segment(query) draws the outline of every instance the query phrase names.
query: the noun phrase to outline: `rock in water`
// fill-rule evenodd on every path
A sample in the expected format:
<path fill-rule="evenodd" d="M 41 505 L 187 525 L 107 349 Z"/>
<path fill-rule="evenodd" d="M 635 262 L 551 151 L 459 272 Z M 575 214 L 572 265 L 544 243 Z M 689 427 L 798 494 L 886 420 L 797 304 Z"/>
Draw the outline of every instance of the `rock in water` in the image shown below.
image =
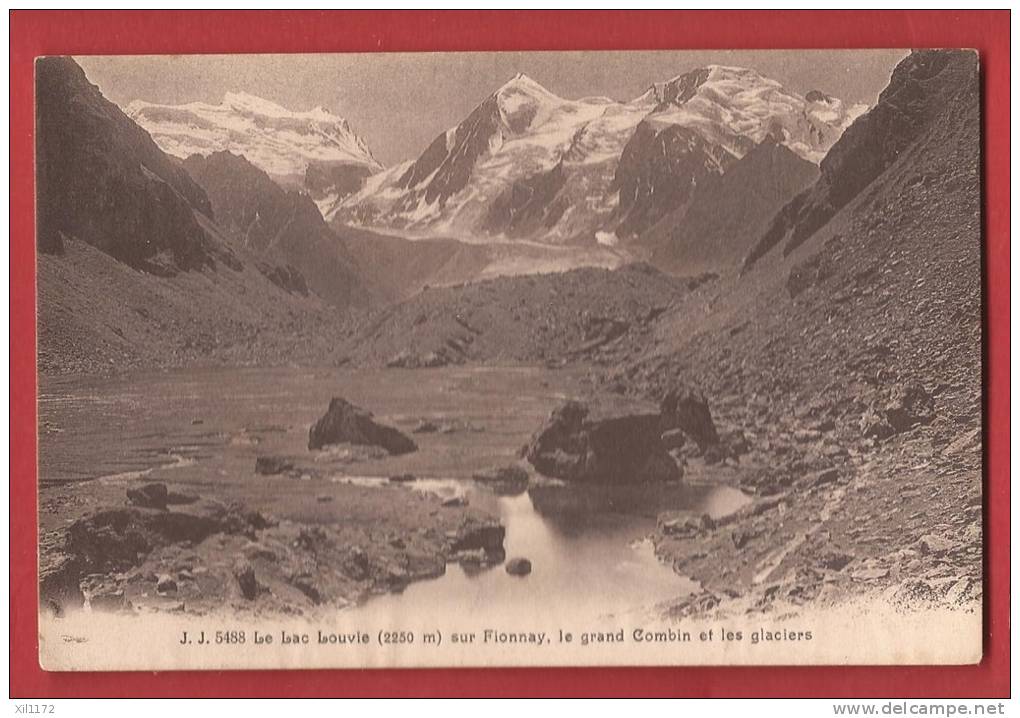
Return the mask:
<path fill-rule="evenodd" d="M 523 558 L 514 558 L 507 561 L 505 569 L 508 574 L 516 576 L 524 576 L 530 574 L 532 570 L 532 565 L 529 559 Z"/>
<path fill-rule="evenodd" d="M 598 418 L 590 418 L 588 405 L 574 401 L 568 401 L 553 411 L 549 419 L 526 449 L 525 457 L 540 473 L 551 477 L 596 483 L 636 483 L 677 480 L 682 473 L 661 441 L 660 415 L 656 414 L 611 414 Z"/>
<path fill-rule="evenodd" d="M 146 484 L 136 489 L 127 489 L 127 496 L 129 501 L 133 504 L 146 508 L 152 508 L 166 510 L 168 502 L 168 490 L 165 484 L 161 483 Z"/>
<path fill-rule="evenodd" d="M 529 483 L 529 476 L 527 471 L 520 466 L 512 465 L 473 474 L 473 479 L 490 487 L 495 494 L 509 496 L 518 495 L 526 491 Z"/>
<path fill-rule="evenodd" d="M 720 443 L 707 401 L 702 393 L 693 387 L 683 385 L 671 389 L 661 401 L 660 408 L 663 425 L 662 431 L 679 428 L 702 448 Z"/>
<path fill-rule="evenodd" d="M 335 397 L 331 400 L 327 413 L 310 428 L 308 446 L 309 450 L 316 450 L 330 444 L 346 443 L 379 446 L 392 455 L 406 454 L 417 451 L 417 446 L 411 439 L 395 428 L 380 424 L 374 421 L 371 412 L 356 406 L 339 397 Z"/>

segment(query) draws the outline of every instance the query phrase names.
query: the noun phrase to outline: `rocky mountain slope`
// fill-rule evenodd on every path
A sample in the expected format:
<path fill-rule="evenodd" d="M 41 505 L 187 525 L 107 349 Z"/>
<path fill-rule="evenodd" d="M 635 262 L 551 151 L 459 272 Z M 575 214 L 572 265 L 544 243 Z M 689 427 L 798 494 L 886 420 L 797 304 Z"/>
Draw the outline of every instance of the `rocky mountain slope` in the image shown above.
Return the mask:
<path fill-rule="evenodd" d="M 217 365 L 238 366 L 330 363 L 334 348 L 345 340 L 345 317 L 316 298 L 282 289 L 275 276 L 264 276 L 255 258 L 239 251 L 240 270 L 222 267 L 167 276 L 145 275 L 80 240 L 66 240 L 62 255 L 39 253 L 37 265 L 38 369 L 43 374 L 117 374 L 132 370 Z"/>
<path fill-rule="evenodd" d="M 752 610 L 780 610 L 780 605 L 866 593 L 891 601 L 968 605 L 981 597 L 981 261 L 979 91 L 976 54 L 963 51 L 912 52 L 897 68 L 877 107 L 854 124 L 823 164 L 823 175 L 784 218 L 783 249 L 763 253 L 744 276 L 705 285 L 679 309 L 667 311 L 657 322 L 650 350 L 640 359 L 604 377 L 605 385 L 657 397 L 681 380 L 703 389 L 719 425 L 744 437 L 747 451 L 713 468 L 694 461 L 689 477 L 731 478 L 762 497 L 754 511 L 725 526 L 698 529 L 692 537 L 673 536 L 665 526 L 658 539 L 659 552 L 679 570 L 702 581 L 707 593 L 675 606 L 677 614 L 710 608 L 736 595 Z"/>
<path fill-rule="evenodd" d="M 651 262 L 665 270 L 690 275 L 707 271 L 724 272 L 738 268 L 749 253 L 761 230 L 787 202 L 812 184 L 818 178 L 818 168 L 769 137 L 732 165 L 724 175 L 712 175 L 696 190 L 689 204 L 666 214 L 642 235 L 641 242 L 653 250 Z"/>
<path fill-rule="evenodd" d="M 352 129 L 347 121 L 320 107 L 304 112 L 291 111 L 267 100 L 246 93 L 228 92 L 219 105 L 197 102 L 180 105 L 162 105 L 137 100 L 127 106 L 126 113 L 153 137 L 166 154 L 183 159 L 195 154 L 206 155 L 226 151 L 242 155 L 286 187 L 304 190 L 317 200 L 345 195 L 359 188 L 365 177 L 383 169 L 366 144 Z"/>
<path fill-rule="evenodd" d="M 196 213 L 211 217 L 210 201 L 184 170 L 164 155 L 148 135 L 98 92 L 71 58 L 49 57 L 37 61 L 37 191 L 38 245 L 42 252 L 59 253 L 66 238 L 74 237 L 137 269 L 164 274 L 213 265 L 215 255 L 230 262 L 222 247 L 215 246 L 202 229 Z"/>
<path fill-rule="evenodd" d="M 519 74 L 480 104 L 462 123 L 439 136 L 416 160 L 375 176 L 357 193 L 339 201 L 326 215 L 330 219 L 421 234 L 467 237 L 481 236 L 536 239 L 548 243 L 615 243 L 641 233 L 668 212 L 688 202 L 692 187 L 712 175 L 718 175 L 769 135 L 808 161 L 817 162 L 862 107 L 845 108 L 839 100 L 815 92 L 804 98 L 751 70 L 710 65 L 656 86 L 632 102 L 620 103 L 602 97 L 565 101 L 529 78 Z"/>
<path fill-rule="evenodd" d="M 238 243 L 281 268 L 281 275 L 296 289 L 313 292 L 326 301 L 340 308 L 368 304 L 370 297 L 360 278 L 358 267 L 340 238 L 326 225 L 313 201 L 302 193 L 284 190 L 265 173 L 244 158 L 228 152 L 214 152 L 208 156 L 193 155 L 184 161 L 184 167 L 209 196 L 219 226 Z"/>
<path fill-rule="evenodd" d="M 210 199 L 179 164 L 161 152 L 148 135 L 89 83 L 81 69 L 70 58 L 52 57 L 37 62 L 38 130 L 38 293 L 39 369 L 43 372 L 109 372 L 140 366 L 171 366 L 217 361 L 239 364 L 258 361 L 294 361 L 300 356 L 328 356 L 342 331 L 342 322 L 321 301 L 293 283 L 287 268 L 269 262 L 224 236 L 214 222 Z"/>
<path fill-rule="evenodd" d="M 936 51 L 913 53 L 896 67 L 888 86 L 880 96 L 877 106 L 852 125 L 821 163 L 821 180 L 785 207 L 759 241 L 746 261 L 749 266 L 776 245 L 784 242 L 783 253 L 787 254 L 802 243 L 895 162 L 906 149 L 927 131 L 932 123 L 944 115 L 947 104 L 955 101 L 962 88 L 969 86 L 975 68 L 965 55 Z"/>
<path fill-rule="evenodd" d="M 669 307 L 682 302 L 695 282 L 682 280 L 661 273 L 647 265 L 631 265 L 615 270 L 584 268 L 561 273 L 498 278 L 464 285 L 428 289 L 406 301 L 366 316 L 345 347 L 346 355 L 356 365 L 416 368 L 465 363 L 544 362 L 554 366 L 583 361 L 607 365 L 637 356 L 649 340 L 655 319 Z"/>

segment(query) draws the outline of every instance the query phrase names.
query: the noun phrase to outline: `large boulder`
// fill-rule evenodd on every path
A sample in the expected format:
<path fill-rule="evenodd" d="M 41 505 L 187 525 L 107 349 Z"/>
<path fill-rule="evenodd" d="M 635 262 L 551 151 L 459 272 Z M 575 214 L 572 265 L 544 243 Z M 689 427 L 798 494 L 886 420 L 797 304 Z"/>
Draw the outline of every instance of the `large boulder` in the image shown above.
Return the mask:
<path fill-rule="evenodd" d="M 680 429 L 702 449 L 719 443 L 719 437 L 706 399 L 700 391 L 688 385 L 680 385 L 667 392 L 660 404 L 662 424 L 660 428 L 664 432 L 675 429 Z"/>
<path fill-rule="evenodd" d="M 372 413 L 354 405 L 342 398 L 335 397 L 331 400 L 327 413 L 310 428 L 308 446 L 309 450 L 317 450 L 327 445 L 346 443 L 383 447 L 391 456 L 417 451 L 416 443 L 397 429 L 375 422 Z"/>
<path fill-rule="evenodd" d="M 248 510 L 239 504 L 226 505 L 213 501 L 207 501 L 183 511 L 134 507 L 122 507 L 101 509 L 76 520 L 67 528 L 64 547 L 67 554 L 74 557 L 82 568 L 95 572 L 128 569 L 138 564 L 140 555 L 144 556 L 154 549 L 171 544 L 185 542 L 197 544 L 216 533 L 253 535 L 255 531 L 268 527 L 271 523 L 258 512 Z"/>
<path fill-rule="evenodd" d="M 660 415 L 650 413 L 629 414 L 606 411 L 601 416 L 591 417 L 589 406 L 576 401 L 568 401 L 553 411 L 549 419 L 526 448 L 525 457 L 543 475 L 569 480 L 605 484 L 622 483 L 638 483 L 675 480 L 681 477 L 681 471 L 661 440 Z"/>

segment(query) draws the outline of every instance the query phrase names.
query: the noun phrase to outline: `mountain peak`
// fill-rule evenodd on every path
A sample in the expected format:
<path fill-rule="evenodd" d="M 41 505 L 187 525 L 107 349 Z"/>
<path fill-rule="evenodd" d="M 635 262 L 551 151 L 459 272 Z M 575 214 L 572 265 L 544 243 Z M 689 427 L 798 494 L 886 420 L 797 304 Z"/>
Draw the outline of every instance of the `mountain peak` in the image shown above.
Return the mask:
<path fill-rule="evenodd" d="M 479 229 L 488 235 L 535 236 L 553 242 L 568 242 L 606 227 L 619 237 L 640 232 L 664 212 L 686 203 L 690 187 L 710 175 L 719 174 L 765 139 L 764 156 L 778 144 L 815 165 L 850 122 L 838 104 L 811 103 L 752 69 L 707 64 L 653 85 L 645 94 L 626 104 L 598 98 L 566 99 L 554 95 L 528 75 L 519 72 L 482 101 L 461 123 L 441 134 L 406 169 L 384 176 L 329 215 L 351 221 L 404 230 L 476 236 Z"/>
<path fill-rule="evenodd" d="M 494 94 L 498 96 L 515 93 L 525 94 L 537 98 L 561 99 L 538 82 L 529 76 L 522 72 L 518 72 L 509 80 L 500 87 Z"/>
<path fill-rule="evenodd" d="M 165 105 L 139 101 L 131 102 L 126 108 L 126 113 L 150 134 L 163 151 L 183 159 L 193 154 L 207 155 L 220 150 L 228 150 L 243 155 L 256 166 L 273 176 L 297 178 L 304 175 L 309 165 L 317 163 L 340 163 L 363 166 L 374 172 L 381 167 L 363 140 L 353 132 L 346 120 L 319 106 L 307 111 L 294 111 L 274 102 L 247 92 L 234 90 L 225 93 L 220 104 L 212 104 L 198 101 L 180 105 Z"/>

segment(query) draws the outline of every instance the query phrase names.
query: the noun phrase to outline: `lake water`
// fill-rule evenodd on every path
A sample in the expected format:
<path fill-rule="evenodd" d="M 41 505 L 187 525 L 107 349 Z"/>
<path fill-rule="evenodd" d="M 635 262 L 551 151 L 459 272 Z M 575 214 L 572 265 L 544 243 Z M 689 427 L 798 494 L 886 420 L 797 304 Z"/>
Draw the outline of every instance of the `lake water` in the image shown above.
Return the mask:
<path fill-rule="evenodd" d="M 480 570 L 450 563 L 443 577 L 410 585 L 400 594 L 391 594 L 374 599 L 356 610 L 377 625 L 380 619 L 401 616 L 414 606 L 439 606 L 453 614 L 468 617 L 477 625 L 528 625 L 524 618 L 537 617 L 568 625 L 579 620 L 654 617 L 657 604 L 691 593 L 698 586 L 658 560 L 648 537 L 655 526 L 657 512 L 671 508 L 696 510 L 718 517 L 736 510 L 748 501 L 740 491 L 727 487 L 654 487 L 613 489 L 554 485 L 532 487 L 526 494 L 499 498 L 484 488 L 467 482 L 432 482 L 415 487 L 445 495 L 465 494 L 470 502 L 498 515 L 506 528 L 505 546 L 508 559 L 521 556 L 532 562 L 532 572 L 524 578 L 507 574 L 503 564 Z"/>
<path fill-rule="evenodd" d="M 585 393 L 583 373 L 529 367 L 457 368 L 422 371 L 320 369 L 218 369 L 149 373 L 117 378 L 42 378 L 40 385 L 40 462 L 42 525 L 65 522 L 63 497 L 71 491 L 79 497 L 97 495 L 145 477 L 166 480 L 202 493 L 242 492 L 257 453 L 306 454 L 308 426 L 322 414 L 331 396 L 343 396 L 374 411 L 378 419 L 408 432 L 423 418 L 456 427 L 456 432 L 414 435 L 421 449 L 413 454 L 352 465 L 332 480 L 379 484 L 395 473 L 411 472 L 422 478 L 410 488 L 446 496 L 464 495 L 471 504 L 498 516 L 506 528 L 506 555 L 530 559 L 534 570 L 526 577 L 510 576 L 501 564 L 478 571 L 450 563 L 443 577 L 410 585 L 402 593 L 379 596 L 352 611 L 365 618 L 420 614 L 423 607 L 435 606 L 482 621 L 532 615 L 578 619 L 649 615 L 656 604 L 687 594 L 696 586 L 656 559 L 649 538 L 659 511 L 686 508 L 722 517 L 748 501 L 742 493 L 726 486 L 578 487 L 547 481 L 518 496 L 498 496 L 469 479 L 473 472 L 514 462 L 522 445 L 561 400 Z"/>

